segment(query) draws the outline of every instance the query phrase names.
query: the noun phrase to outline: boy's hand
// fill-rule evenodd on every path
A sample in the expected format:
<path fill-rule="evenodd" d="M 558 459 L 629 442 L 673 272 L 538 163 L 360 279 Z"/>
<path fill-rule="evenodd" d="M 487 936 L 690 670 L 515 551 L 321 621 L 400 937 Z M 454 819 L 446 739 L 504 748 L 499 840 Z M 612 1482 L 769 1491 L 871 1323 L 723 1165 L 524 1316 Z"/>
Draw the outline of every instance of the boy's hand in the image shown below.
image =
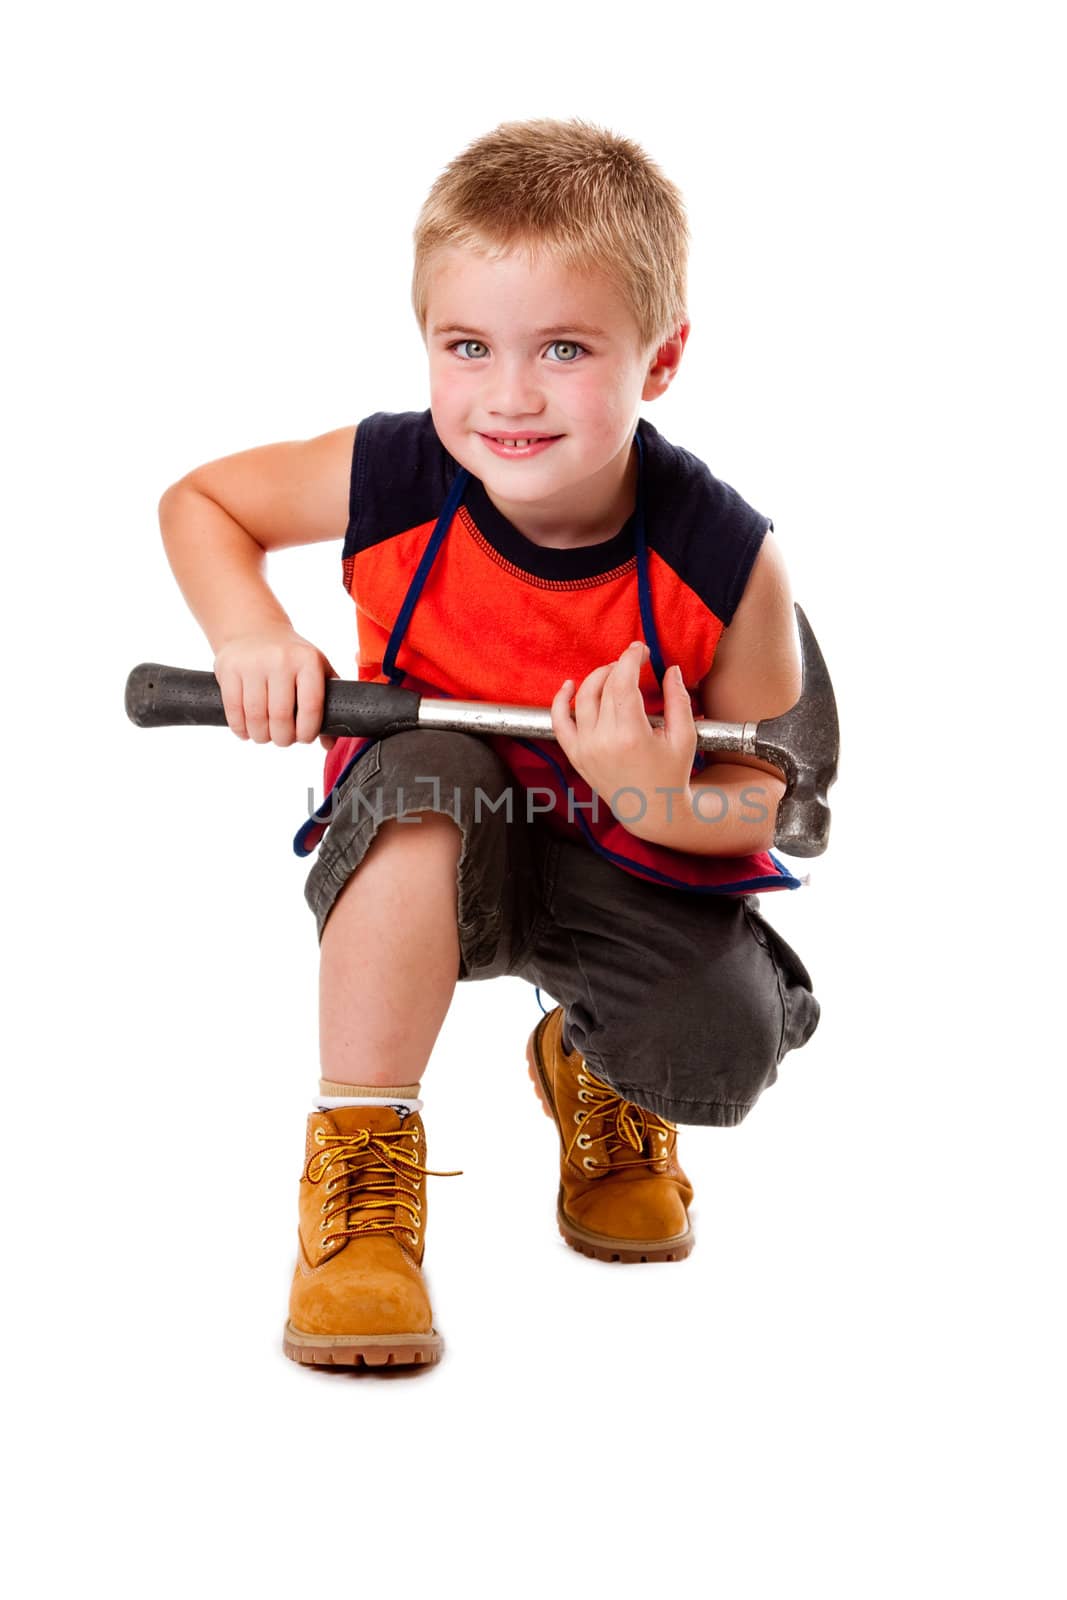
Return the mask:
<path fill-rule="evenodd" d="M 590 787 L 607 802 L 624 786 L 637 790 L 644 799 L 643 812 L 653 813 L 663 805 L 664 796 L 656 794 L 656 788 L 671 787 L 687 795 L 698 739 L 690 699 L 679 669 L 673 665 L 664 676 L 664 727 L 654 729 L 648 720 L 639 686 L 639 672 L 649 653 L 647 645 L 634 643 L 615 662 L 594 669 L 574 694 L 574 713 L 569 709 L 574 680 L 568 679 L 556 694 L 551 707 L 553 732 L 565 754 Z M 622 800 L 622 810 L 629 812 L 634 802 Z"/>
<path fill-rule="evenodd" d="M 226 642 L 216 654 L 213 668 L 221 692 L 228 725 L 239 738 L 286 747 L 296 741 L 310 743 L 320 731 L 324 714 L 325 678 L 338 676 L 324 654 L 290 627 L 284 625 L 238 636 Z M 319 741 L 326 750 L 336 742 L 332 736 L 322 735 Z"/>

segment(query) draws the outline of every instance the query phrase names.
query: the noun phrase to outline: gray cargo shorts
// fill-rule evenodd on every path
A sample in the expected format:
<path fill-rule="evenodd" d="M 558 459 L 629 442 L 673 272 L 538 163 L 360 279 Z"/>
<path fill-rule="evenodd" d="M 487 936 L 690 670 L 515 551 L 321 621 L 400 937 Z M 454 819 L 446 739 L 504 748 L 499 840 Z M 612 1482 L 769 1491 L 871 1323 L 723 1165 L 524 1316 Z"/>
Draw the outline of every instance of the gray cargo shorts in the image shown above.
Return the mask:
<path fill-rule="evenodd" d="M 461 982 L 513 975 L 541 988 L 565 1008 L 564 1044 L 580 1051 L 594 1073 L 627 1100 L 679 1123 L 730 1126 L 742 1121 L 764 1089 L 776 1082 L 778 1062 L 812 1037 L 821 1013 L 807 970 L 786 941 L 760 915 L 758 898 L 688 893 L 637 878 L 584 845 L 561 837 L 528 809 L 525 791 L 486 740 L 466 733 L 420 729 L 392 735 L 368 747 L 333 794 L 333 818 L 305 882 L 305 898 L 316 919 L 319 941 L 333 905 L 368 850 L 381 821 L 426 810 L 452 815 L 463 836 L 456 883 Z"/>

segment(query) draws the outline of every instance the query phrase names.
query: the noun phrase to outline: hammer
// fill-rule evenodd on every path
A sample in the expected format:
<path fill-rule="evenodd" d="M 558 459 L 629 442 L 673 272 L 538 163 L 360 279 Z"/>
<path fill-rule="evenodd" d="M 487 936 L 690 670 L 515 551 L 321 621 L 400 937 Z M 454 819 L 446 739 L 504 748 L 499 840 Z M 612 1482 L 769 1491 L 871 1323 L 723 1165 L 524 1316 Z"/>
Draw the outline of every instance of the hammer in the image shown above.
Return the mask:
<path fill-rule="evenodd" d="M 696 720 L 698 750 L 751 755 L 779 769 L 787 784 L 778 809 L 774 844 L 786 853 L 799 857 L 819 856 L 827 847 L 830 820 L 827 792 L 836 779 L 839 739 L 836 702 L 824 659 L 802 608 L 795 604 L 802 655 L 801 697 L 787 713 L 755 724 Z M 393 685 L 327 678 L 324 687 L 324 711 L 321 733 L 340 736 L 385 736 L 418 728 L 435 728 L 489 735 L 555 740 L 549 708 L 432 698 Z M 125 694 L 126 715 L 139 727 L 186 725 L 228 725 L 215 673 L 142 663 L 129 673 Z M 652 715 L 649 725 L 661 728 L 664 718 Z"/>

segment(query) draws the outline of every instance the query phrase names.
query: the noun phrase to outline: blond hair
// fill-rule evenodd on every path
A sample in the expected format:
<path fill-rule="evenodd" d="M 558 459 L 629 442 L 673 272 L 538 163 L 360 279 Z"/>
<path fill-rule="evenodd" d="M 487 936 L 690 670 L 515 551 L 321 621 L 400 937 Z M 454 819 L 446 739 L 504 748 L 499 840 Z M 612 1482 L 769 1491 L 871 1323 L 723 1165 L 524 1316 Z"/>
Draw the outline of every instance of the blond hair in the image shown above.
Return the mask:
<path fill-rule="evenodd" d="M 471 248 L 491 259 L 522 249 L 535 258 L 547 255 L 576 270 L 597 269 L 604 273 L 632 310 L 643 349 L 664 342 L 687 320 L 687 265 L 689 234 L 682 194 L 635 142 L 580 119 L 561 121 L 545 118 L 503 123 L 472 143 L 436 178 L 415 225 L 412 303 L 424 341 L 430 276 L 435 252 L 446 245 Z"/>

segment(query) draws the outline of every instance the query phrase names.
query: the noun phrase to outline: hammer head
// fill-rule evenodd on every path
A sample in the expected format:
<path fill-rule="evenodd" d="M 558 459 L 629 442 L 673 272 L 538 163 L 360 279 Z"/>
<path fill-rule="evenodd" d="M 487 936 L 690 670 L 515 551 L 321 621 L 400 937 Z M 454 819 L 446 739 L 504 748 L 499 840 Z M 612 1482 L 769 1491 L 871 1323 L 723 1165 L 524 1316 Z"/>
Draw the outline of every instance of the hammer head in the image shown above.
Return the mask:
<path fill-rule="evenodd" d="M 819 856 L 827 847 L 831 815 L 826 794 L 836 778 L 839 747 L 839 729 L 836 702 L 826 664 L 803 610 L 795 603 L 802 654 L 802 688 L 799 700 L 786 714 L 757 724 L 755 754 L 779 767 L 787 781 L 787 792 L 780 803 L 774 844 L 788 854 L 799 857 Z"/>

